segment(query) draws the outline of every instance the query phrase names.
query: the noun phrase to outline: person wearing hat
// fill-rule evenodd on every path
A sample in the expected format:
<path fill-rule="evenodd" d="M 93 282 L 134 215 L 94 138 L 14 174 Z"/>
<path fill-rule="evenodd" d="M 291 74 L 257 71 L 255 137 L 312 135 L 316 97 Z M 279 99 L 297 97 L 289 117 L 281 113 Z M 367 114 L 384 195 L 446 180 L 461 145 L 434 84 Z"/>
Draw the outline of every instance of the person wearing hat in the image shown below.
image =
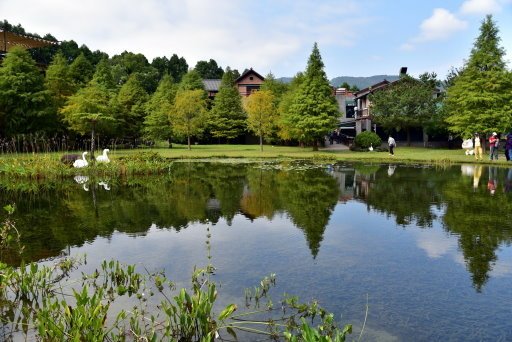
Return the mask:
<path fill-rule="evenodd" d="M 496 132 L 493 132 L 491 136 L 489 137 L 490 153 L 490 160 L 492 161 L 493 159 L 498 160 L 498 153 L 499 139 Z"/>

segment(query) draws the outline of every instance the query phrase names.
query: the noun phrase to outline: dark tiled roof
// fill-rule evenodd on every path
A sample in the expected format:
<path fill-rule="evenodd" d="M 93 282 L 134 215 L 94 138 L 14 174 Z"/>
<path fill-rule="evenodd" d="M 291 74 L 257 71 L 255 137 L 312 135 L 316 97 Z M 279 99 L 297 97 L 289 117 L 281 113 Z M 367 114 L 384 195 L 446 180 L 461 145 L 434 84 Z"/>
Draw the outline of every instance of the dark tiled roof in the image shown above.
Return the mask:
<path fill-rule="evenodd" d="M 354 94 L 356 99 L 360 98 L 376 90 L 384 87 L 391 83 L 395 82 L 396 81 L 390 82 L 386 80 L 384 80 L 382 81 L 377 83 L 369 87 L 363 89 L 359 91 Z"/>
<path fill-rule="evenodd" d="M 221 79 L 203 79 L 203 83 L 206 91 L 218 91 L 220 87 L 221 81 Z"/>
<path fill-rule="evenodd" d="M 240 77 L 235 80 L 235 83 L 237 83 L 249 74 L 253 74 L 260 78 L 261 80 L 265 80 L 265 78 L 251 68 L 247 70 L 240 76 Z"/>

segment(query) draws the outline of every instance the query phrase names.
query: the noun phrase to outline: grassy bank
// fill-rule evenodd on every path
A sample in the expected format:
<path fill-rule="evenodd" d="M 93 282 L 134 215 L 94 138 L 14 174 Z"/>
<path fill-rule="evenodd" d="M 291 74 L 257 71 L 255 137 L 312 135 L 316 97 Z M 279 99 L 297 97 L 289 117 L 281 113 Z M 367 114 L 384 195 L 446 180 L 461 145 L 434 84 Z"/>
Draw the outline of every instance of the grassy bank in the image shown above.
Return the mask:
<path fill-rule="evenodd" d="M 500 160 L 491 162 L 486 154 L 483 161 L 476 161 L 474 156 L 467 156 L 462 149 L 453 150 L 410 147 L 401 147 L 396 149 L 395 156 L 391 156 L 386 152 L 357 152 L 348 150 L 330 149 L 322 149 L 318 151 L 314 151 L 310 148 L 279 146 L 265 146 L 263 151 L 256 145 L 196 145 L 189 151 L 186 146 L 174 145 L 173 148 L 165 148 L 122 150 L 111 150 L 110 157 L 112 162 L 108 164 L 101 164 L 94 167 L 90 166 L 86 168 L 78 169 L 62 164 L 60 160 L 62 153 L 36 154 L 8 154 L 0 155 L 0 175 L 10 177 L 35 178 L 59 178 L 72 176 L 78 174 L 107 176 L 157 174 L 167 172 L 171 161 L 187 159 L 243 158 L 248 160 L 305 159 L 325 163 L 331 163 L 339 161 L 381 163 L 416 163 L 439 164 L 454 164 L 471 163 L 490 164 L 502 166 L 512 166 L 512 163 L 508 164 L 502 154 Z"/>
<path fill-rule="evenodd" d="M 173 145 L 173 148 L 152 149 L 151 151 L 156 152 L 164 158 L 179 159 L 218 158 L 244 158 L 257 159 L 280 158 L 344 161 L 386 162 L 455 163 L 481 163 L 486 164 L 491 162 L 488 159 L 488 155 L 484 155 L 484 161 L 476 161 L 474 157 L 465 155 L 464 151 L 460 149 L 438 149 L 414 147 L 400 147 L 395 150 L 395 156 L 391 156 L 386 152 L 356 152 L 348 150 L 322 149 L 318 151 L 314 151 L 309 147 L 305 148 L 299 147 L 277 146 L 264 146 L 264 150 L 262 153 L 258 145 L 194 145 L 190 151 L 186 146 L 178 145 Z M 117 156 L 124 156 L 148 150 L 123 150 L 115 152 Z M 500 164 L 506 166 L 507 164 L 505 158 L 502 154 L 499 161 L 493 161 L 492 164 Z"/>

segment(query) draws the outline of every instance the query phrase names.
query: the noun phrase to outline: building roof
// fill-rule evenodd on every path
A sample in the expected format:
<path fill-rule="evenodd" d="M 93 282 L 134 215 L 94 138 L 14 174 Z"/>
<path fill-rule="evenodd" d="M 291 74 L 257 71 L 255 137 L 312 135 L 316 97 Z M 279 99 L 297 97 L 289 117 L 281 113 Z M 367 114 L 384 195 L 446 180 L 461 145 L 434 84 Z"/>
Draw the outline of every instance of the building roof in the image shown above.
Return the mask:
<path fill-rule="evenodd" d="M 264 81 L 265 79 L 264 77 L 252 69 L 252 67 L 249 69 L 244 71 L 242 75 L 234 81 L 236 82 L 234 83 L 238 83 L 243 79 L 250 74 L 252 74 L 256 76 L 262 80 Z"/>
<path fill-rule="evenodd" d="M 221 81 L 221 79 L 203 79 L 203 83 L 206 91 L 218 91 L 220 87 Z"/>
<path fill-rule="evenodd" d="M 45 39 L 38 37 L 18 34 L 0 29 L 0 51 L 7 52 L 15 46 L 20 46 L 27 49 L 34 48 L 38 48 L 53 45 L 58 45 L 58 42 Z"/>
<path fill-rule="evenodd" d="M 373 85 L 363 89 L 355 93 L 355 98 L 357 99 L 363 97 L 376 90 L 387 86 L 388 84 L 393 83 L 384 79 L 384 80 Z"/>

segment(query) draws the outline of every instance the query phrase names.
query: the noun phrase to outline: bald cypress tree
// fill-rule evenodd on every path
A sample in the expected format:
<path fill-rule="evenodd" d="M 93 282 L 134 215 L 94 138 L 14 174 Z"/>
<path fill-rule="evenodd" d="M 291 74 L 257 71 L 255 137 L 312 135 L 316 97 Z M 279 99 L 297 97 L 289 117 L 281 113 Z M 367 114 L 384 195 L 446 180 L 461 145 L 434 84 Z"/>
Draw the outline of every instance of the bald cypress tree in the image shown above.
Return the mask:
<path fill-rule="evenodd" d="M 47 122 L 48 114 L 47 116 L 48 93 L 44 88 L 44 79 L 35 62 L 27 51 L 20 47 L 14 47 L 7 54 L 0 68 L 0 135 L 4 135 L 9 136 L 21 133 L 30 133 L 47 129 L 53 123 Z"/>
<path fill-rule="evenodd" d="M 448 88 L 445 103 L 445 109 L 447 113 L 446 121 L 450 131 L 464 137 L 476 132 L 503 132 L 512 128 L 512 75 L 506 68 L 506 64 L 504 60 L 505 51 L 500 45 L 499 29 L 489 14 L 482 22 L 480 33 L 475 42 L 469 58 L 461 72 L 452 81 L 452 85 Z"/>
<path fill-rule="evenodd" d="M 243 108 L 241 97 L 235 83 L 234 75 L 230 68 L 228 67 L 222 78 L 218 93 L 215 98 L 213 106 L 209 114 L 208 125 L 210 131 L 213 137 L 220 138 L 232 139 L 237 137 L 243 133 L 246 127 L 246 114 Z"/>
<path fill-rule="evenodd" d="M 300 132 L 301 136 L 297 137 L 300 141 L 314 145 L 312 150 L 318 150 L 318 142 L 330 131 L 335 127 L 337 118 L 340 115 L 337 103 L 333 95 L 333 91 L 324 70 L 324 65 L 316 42 L 309 58 L 304 80 L 295 95 L 290 110 L 290 119 L 294 127 L 296 132 Z"/>

